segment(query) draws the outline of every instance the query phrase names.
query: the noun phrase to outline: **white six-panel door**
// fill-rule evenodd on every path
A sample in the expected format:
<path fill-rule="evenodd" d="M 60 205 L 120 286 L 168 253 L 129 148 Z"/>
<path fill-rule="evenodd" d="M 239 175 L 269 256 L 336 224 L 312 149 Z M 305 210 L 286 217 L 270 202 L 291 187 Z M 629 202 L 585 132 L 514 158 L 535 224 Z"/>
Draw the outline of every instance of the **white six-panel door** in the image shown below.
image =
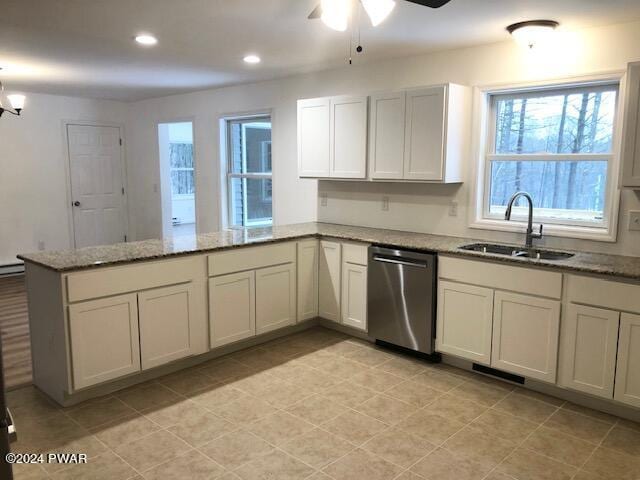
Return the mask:
<path fill-rule="evenodd" d="M 615 385 L 615 400 L 628 404 L 635 407 L 640 407 L 640 315 L 622 313 L 620 322 L 619 345 Z"/>
<path fill-rule="evenodd" d="M 370 110 L 369 171 L 371 179 L 403 179 L 404 169 L 405 115 L 405 92 L 389 92 L 372 95 L 370 101 Z"/>
<path fill-rule="evenodd" d="M 570 303 L 563 318 L 561 340 L 559 379 L 562 386 L 610 399 L 613 397 L 620 312 Z"/>
<path fill-rule="evenodd" d="M 406 107 L 404 169 L 404 178 L 410 180 L 426 180 L 439 181 L 443 179 L 444 171 L 444 121 L 445 97 L 446 87 L 442 86 L 406 92 Z"/>
<path fill-rule="evenodd" d="M 69 306 L 69 330 L 74 390 L 79 389 L 111 380 L 140 370 L 139 332 L 137 298 L 136 293 L 128 294 L 74 304 Z"/>
<path fill-rule="evenodd" d="M 496 291 L 494 295 L 494 315 L 491 366 L 498 369 L 552 383 L 556 382 L 559 330 L 560 322 L 560 302 L 553 300 L 501 291 Z"/>
<path fill-rule="evenodd" d="M 125 241 L 124 180 L 120 141 L 120 130 L 116 127 L 80 125 L 68 125 L 67 129 L 73 223 L 76 248 L 94 245 L 105 245 Z"/>
<path fill-rule="evenodd" d="M 341 269 L 342 257 L 341 250 L 342 248 L 341 243 L 324 240 L 320 240 L 319 265 L 319 316 L 326 319 L 339 323 L 341 322 L 340 304 L 341 290 Z"/>
<path fill-rule="evenodd" d="M 436 349 L 441 352 L 446 353 L 487 365 L 491 363 L 493 309 L 493 289 L 459 283 L 439 280 L 438 285 L 438 299 Z"/>
<path fill-rule="evenodd" d="M 367 128 L 367 118 L 368 96 L 343 96 L 331 98 L 330 133 L 330 143 L 331 147 L 330 156 L 331 166 L 329 176 L 339 178 L 353 178 L 362 179 L 366 178 Z"/>

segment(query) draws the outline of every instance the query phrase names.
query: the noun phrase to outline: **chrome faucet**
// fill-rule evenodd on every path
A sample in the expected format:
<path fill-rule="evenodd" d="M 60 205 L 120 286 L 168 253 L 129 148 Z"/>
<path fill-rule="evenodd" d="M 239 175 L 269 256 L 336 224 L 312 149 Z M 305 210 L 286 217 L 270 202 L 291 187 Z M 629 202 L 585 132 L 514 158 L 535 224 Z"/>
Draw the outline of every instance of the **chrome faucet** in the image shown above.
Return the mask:
<path fill-rule="evenodd" d="M 533 202 L 529 193 L 522 191 L 520 191 L 513 194 L 508 203 L 505 213 L 505 220 L 510 220 L 511 218 L 512 208 L 516 200 L 521 196 L 527 199 L 529 208 L 528 213 L 528 223 L 526 233 L 526 240 L 525 245 L 527 249 L 531 249 L 533 245 L 533 239 L 540 239 L 543 235 L 543 225 L 540 223 L 539 233 L 533 233 Z"/>

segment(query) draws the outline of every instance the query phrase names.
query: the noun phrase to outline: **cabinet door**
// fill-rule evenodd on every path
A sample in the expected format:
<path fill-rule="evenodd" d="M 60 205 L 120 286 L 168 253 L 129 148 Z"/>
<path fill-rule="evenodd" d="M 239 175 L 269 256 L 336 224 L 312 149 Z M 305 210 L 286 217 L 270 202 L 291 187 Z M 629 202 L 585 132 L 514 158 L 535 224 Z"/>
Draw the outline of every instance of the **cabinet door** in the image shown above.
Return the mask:
<path fill-rule="evenodd" d="M 76 390 L 140 371 L 139 329 L 138 321 L 137 298 L 135 293 L 74 304 L 69 306 L 70 347 L 73 373 L 73 385 Z"/>
<path fill-rule="evenodd" d="M 342 266 L 342 324 L 364 331 L 367 331 L 367 267 L 350 263 L 344 262 Z"/>
<path fill-rule="evenodd" d="M 570 303 L 562 322 L 562 329 L 560 355 L 559 381 L 562 386 L 610 399 L 613 397 L 615 371 L 619 324 L 619 312 L 580 305 Z"/>
<path fill-rule="evenodd" d="M 406 92 L 406 114 L 405 131 L 404 178 L 411 180 L 443 181 L 444 145 L 445 96 L 445 86 L 416 90 Z"/>
<path fill-rule="evenodd" d="M 623 171 L 621 182 L 622 186 L 635 188 L 640 187 L 640 63 L 629 64 L 626 83 L 625 116 L 623 127 L 623 147 L 622 151 Z"/>
<path fill-rule="evenodd" d="M 405 92 L 391 92 L 371 96 L 370 106 L 369 141 L 369 171 L 371 179 L 402 179 L 404 174 L 404 159 L 405 123 Z"/>
<path fill-rule="evenodd" d="M 341 97 L 332 97 L 331 102 L 330 129 L 330 142 L 331 148 L 330 152 L 331 166 L 330 176 L 338 178 L 355 178 L 362 179 L 366 178 L 367 123 L 367 96 L 343 96 Z"/>
<path fill-rule="evenodd" d="M 256 333 L 260 334 L 294 324 L 296 320 L 296 279 L 295 264 L 291 263 L 283 265 L 260 269 L 255 272 L 256 278 Z"/>
<path fill-rule="evenodd" d="M 486 288 L 440 280 L 438 284 L 438 298 L 436 344 L 436 348 L 439 352 L 446 353 L 474 361 L 489 366 L 491 359 L 493 297 L 493 290 Z"/>
<path fill-rule="evenodd" d="M 628 404 L 635 407 L 640 407 L 640 316 L 624 313 L 622 313 L 620 322 L 619 345 L 617 364 L 615 387 L 615 400 Z"/>
<path fill-rule="evenodd" d="M 329 177 L 330 173 L 330 102 L 329 98 L 299 100 L 297 107 L 298 163 L 300 177 Z"/>
<path fill-rule="evenodd" d="M 253 271 L 245 272 L 214 277 L 209 280 L 210 340 L 212 348 L 230 343 L 253 336 L 256 332 L 255 297 L 255 275 Z"/>
<path fill-rule="evenodd" d="M 340 308 L 341 286 L 341 243 L 322 240 L 320 243 L 319 268 L 319 316 L 325 319 L 340 323 L 341 319 Z"/>
<path fill-rule="evenodd" d="M 496 291 L 494 297 L 494 310 L 492 356 L 491 366 L 498 369 L 547 382 L 556 383 L 560 317 L 560 302 L 526 295 Z"/>
<path fill-rule="evenodd" d="M 319 244 L 317 239 L 298 242 L 297 246 L 297 317 L 298 321 L 314 318 L 318 316 L 318 260 Z"/>
<path fill-rule="evenodd" d="M 138 294 L 138 301 L 140 332 L 141 365 L 143 370 L 164 364 L 194 354 L 191 339 L 191 331 L 195 329 L 195 323 L 201 319 L 195 299 L 195 291 L 192 283 L 178 285 L 146 291 Z"/>

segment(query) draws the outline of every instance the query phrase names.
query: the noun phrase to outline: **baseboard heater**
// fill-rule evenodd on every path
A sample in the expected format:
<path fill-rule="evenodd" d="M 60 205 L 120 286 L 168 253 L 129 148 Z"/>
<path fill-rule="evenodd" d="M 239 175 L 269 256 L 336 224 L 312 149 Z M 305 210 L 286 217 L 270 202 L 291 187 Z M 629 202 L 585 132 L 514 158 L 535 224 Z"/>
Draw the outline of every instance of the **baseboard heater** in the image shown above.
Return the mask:
<path fill-rule="evenodd" d="M 472 368 L 474 371 L 499 378 L 505 380 L 523 385 L 525 384 L 525 378 L 521 376 L 509 373 L 479 364 L 473 362 Z"/>
<path fill-rule="evenodd" d="M 8 264 L 0 265 L 0 277 L 7 276 L 24 273 L 24 263 L 16 263 L 14 264 Z"/>

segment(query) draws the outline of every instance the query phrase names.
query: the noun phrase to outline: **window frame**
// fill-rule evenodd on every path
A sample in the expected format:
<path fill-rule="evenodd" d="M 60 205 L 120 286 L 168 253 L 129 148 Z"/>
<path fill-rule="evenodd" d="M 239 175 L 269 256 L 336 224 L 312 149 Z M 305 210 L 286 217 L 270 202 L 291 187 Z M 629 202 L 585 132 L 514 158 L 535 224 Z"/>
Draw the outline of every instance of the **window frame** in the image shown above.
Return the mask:
<path fill-rule="evenodd" d="M 474 88 L 474 117 L 473 142 L 476 159 L 474 163 L 472 204 L 469 227 L 474 229 L 522 232 L 526 227 L 527 215 L 520 215 L 516 206 L 511 221 L 505 221 L 501 214 L 490 214 L 491 166 L 493 161 L 563 161 L 590 160 L 607 161 L 607 176 L 604 200 L 603 221 L 599 225 L 592 222 L 577 220 L 565 220 L 536 216 L 534 211 L 534 222 L 545 224 L 545 235 L 612 242 L 616 242 L 620 192 L 618 185 L 620 160 L 623 101 L 625 91 L 624 72 L 616 72 L 611 74 L 554 81 L 525 83 L 521 84 L 479 87 Z M 516 98 L 531 97 L 538 97 L 546 93 L 568 91 L 593 90 L 609 88 L 613 85 L 617 85 L 616 107 L 612 137 L 612 148 L 610 153 L 580 154 L 495 154 L 496 126 L 496 103 L 498 98 L 503 99 L 511 95 Z"/>
<path fill-rule="evenodd" d="M 272 208 L 272 216 L 268 219 L 249 220 L 248 215 L 248 210 L 244 208 L 247 204 L 247 180 L 252 179 L 260 179 L 271 180 L 273 189 L 273 167 L 271 172 L 267 173 L 260 173 L 256 172 L 246 173 L 233 173 L 232 156 L 233 152 L 231 134 L 232 130 L 229 126 L 233 123 L 268 120 L 271 125 L 271 131 L 273 136 L 273 120 L 271 111 L 270 112 L 222 117 L 225 152 L 223 165 L 225 169 L 226 185 L 226 189 L 227 219 L 226 224 L 229 229 L 237 229 L 259 227 L 267 227 L 272 226 L 274 221 L 273 214 L 273 198 L 271 198 Z M 234 203 L 231 197 L 233 190 L 232 183 L 234 179 L 239 179 L 242 181 L 243 201 L 243 209 L 242 214 L 243 220 L 243 225 L 235 225 L 233 222 L 234 215 L 233 210 Z M 242 151 L 242 159 L 243 169 L 246 170 L 246 135 L 242 135 L 243 146 Z M 245 124 L 242 124 L 243 133 L 245 129 Z"/>

